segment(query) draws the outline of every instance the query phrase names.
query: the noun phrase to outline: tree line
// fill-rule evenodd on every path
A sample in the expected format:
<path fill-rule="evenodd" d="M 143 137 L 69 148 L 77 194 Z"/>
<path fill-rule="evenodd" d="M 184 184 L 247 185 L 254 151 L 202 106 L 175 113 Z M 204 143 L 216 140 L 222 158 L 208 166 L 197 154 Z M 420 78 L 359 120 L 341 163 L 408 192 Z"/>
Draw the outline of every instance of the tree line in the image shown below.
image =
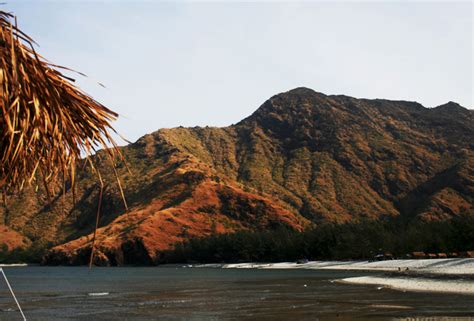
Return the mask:
<path fill-rule="evenodd" d="M 465 215 L 445 221 L 435 221 L 429 222 L 418 220 L 405 222 L 400 219 L 374 220 L 364 220 L 359 222 L 339 224 L 323 223 L 301 232 L 283 228 L 277 230 L 260 232 L 250 231 L 240 231 L 230 234 L 216 234 L 208 237 L 191 239 L 176 245 L 175 249 L 162 253 L 159 257 L 159 263 L 195 263 L 246 262 L 250 261 L 261 262 L 295 261 L 301 259 L 326 260 L 353 259 L 371 259 L 378 253 L 390 253 L 397 257 L 404 257 L 408 253 L 419 251 L 427 253 L 444 253 L 474 250 L 474 217 L 470 215 Z"/>
<path fill-rule="evenodd" d="M 321 223 L 301 232 L 286 228 L 264 231 L 240 231 L 230 234 L 215 234 L 207 237 L 190 239 L 176 244 L 174 249 L 158 254 L 158 263 L 200 263 L 267 262 L 294 261 L 302 259 L 317 260 L 372 259 L 376 254 L 389 252 L 395 256 L 403 258 L 405 254 L 417 251 L 428 253 L 444 253 L 474 250 L 474 216 L 468 214 L 455 217 L 450 220 L 429 222 L 418 220 L 405 221 L 400 218 L 396 218 L 381 220 L 366 220 L 341 224 L 329 223 Z M 34 242 L 29 248 L 9 250 L 5 246 L 0 249 L 0 263 L 15 263 L 19 262 L 36 263 L 41 262 L 41 258 L 52 245 Z"/>

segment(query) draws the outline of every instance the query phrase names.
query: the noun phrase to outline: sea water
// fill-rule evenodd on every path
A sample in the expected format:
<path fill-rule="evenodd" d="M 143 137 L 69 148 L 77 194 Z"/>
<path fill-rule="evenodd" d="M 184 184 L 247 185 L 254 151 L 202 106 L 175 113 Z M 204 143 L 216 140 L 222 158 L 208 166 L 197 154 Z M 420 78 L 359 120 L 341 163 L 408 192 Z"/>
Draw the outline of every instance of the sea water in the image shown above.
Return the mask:
<path fill-rule="evenodd" d="M 184 268 L 179 266 L 95 268 L 90 271 L 85 267 L 31 267 L 4 268 L 28 320 L 244 320 L 428 320 L 433 321 L 474 320 L 474 295 L 440 294 L 396 291 L 377 286 L 341 284 L 333 280 L 356 276 L 377 275 L 381 273 L 322 270 L 268 270 L 201 268 Z M 22 320 L 3 280 L 0 280 L 0 320 Z"/>

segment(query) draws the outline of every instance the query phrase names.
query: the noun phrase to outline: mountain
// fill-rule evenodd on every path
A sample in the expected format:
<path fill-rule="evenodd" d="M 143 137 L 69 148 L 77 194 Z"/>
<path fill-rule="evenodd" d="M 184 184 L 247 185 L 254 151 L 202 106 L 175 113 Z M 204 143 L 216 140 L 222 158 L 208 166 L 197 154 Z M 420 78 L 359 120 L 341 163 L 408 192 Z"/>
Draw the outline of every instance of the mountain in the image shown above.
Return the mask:
<path fill-rule="evenodd" d="M 474 215 L 474 112 L 452 102 L 433 108 L 427 108 L 415 102 L 359 99 L 340 95 L 325 95 L 306 88 L 298 88 L 272 97 L 249 117 L 230 127 L 205 127 L 161 129 L 121 149 L 127 161 L 116 166 L 130 210 L 125 211 L 114 174 L 102 150 L 93 158 L 106 183 L 99 230 L 97 264 L 150 264 L 156 261 L 162 251 L 185 239 L 241 230 L 265 230 L 283 227 L 298 230 L 323 222 L 340 222 L 401 217 L 407 220 L 444 220 L 464 214 Z M 23 195 L 8 197 L 7 206 L 0 209 L 1 228 L 16 236 L 16 243 L 9 242 L 9 247 L 40 245 L 47 248 L 54 246 L 45 257 L 45 262 L 51 264 L 84 264 L 88 256 L 99 196 L 97 180 L 92 172 L 85 170 L 79 173 L 75 205 L 71 200 L 72 190 L 67 186 L 64 195 L 57 187 L 52 204 L 47 203 L 44 191 L 27 189 Z M 8 237 L 3 232 L 0 242 L 6 243 Z"/>

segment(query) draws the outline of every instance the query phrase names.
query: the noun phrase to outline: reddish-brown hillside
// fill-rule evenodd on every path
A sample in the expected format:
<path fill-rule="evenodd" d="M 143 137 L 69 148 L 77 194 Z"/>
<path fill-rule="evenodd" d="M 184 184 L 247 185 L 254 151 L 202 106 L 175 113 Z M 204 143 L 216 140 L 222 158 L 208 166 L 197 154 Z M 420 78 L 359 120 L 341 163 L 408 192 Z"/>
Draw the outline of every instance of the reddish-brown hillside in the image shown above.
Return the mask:
<path fill-rule="evenodd" d="M 162 251 L 187 238 L 246 229 L 253 230 L 272 229 L 284 226 L 298 230 L 323 221 L 342 222 L 371 218 L 405 216 L 409 219 L 444 220 L 462 214 L 474 214 L 474 113 L 452 102 L 435 108 L 427 108 L 415 102 L 358 99 L 344 96 L 327 96 L 306 88 L 299 88 L 271 97 L 254 114 L 235 125 L 223 128 L 204 127 L 163 129 L 145 136 L 122 149 L 131 171 L 120 163 L 118 168 L 130 210 L 125 212 L 114 176 L 99 152 L 95 159 L 106 181 L 106 185 L 98 241 L 99 254 L 97 264 L 153 263 Z M 98 187 L 91 172 L 81 172 L 79 181 L 76 206 L 71 203 L 71 191 L 67 191 L 65 199 L 59 195 L 50 206 L 46 204 L 44 193 L 28 190 L 25 195 L 8 198 L 8 207 L 0 209 L 0 217 L 7 226 L 35 244 L 56 245 L 46 256 L 46 263 L 83 264 L 88 255 L 98 196 Z"/>

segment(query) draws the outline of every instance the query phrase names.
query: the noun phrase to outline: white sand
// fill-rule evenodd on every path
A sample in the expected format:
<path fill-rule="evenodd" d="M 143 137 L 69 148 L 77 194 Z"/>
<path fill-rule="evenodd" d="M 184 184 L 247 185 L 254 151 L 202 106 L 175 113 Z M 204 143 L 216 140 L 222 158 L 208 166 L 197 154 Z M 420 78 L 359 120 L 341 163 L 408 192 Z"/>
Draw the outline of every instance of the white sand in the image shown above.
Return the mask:
<path fill-rule="evenodd" d="M 392 272 L 403 271 L 416 272 L 411 276 L 371 276 L 348 278 L 336 281 L 347 283 L 377 285 L 394 289 L 408 291 L 418 291 L 451 293 L 474 294 L 474 282 L 471 278 L 462 280 L 463 276 L 474 275 L 474 259 L 470 258 L 464 259 L 434 259 L 412 260 L 392 260 L 371 262 L 367 261 L 311 261 L 307 263 L 299 264 L 293 262 L 273 263 L 266 264 L 262 263 L 251 263 L 229 264 L 224 265 L 223 268 L 244 268 L 267 269 L 315 269 L 378 271 Z M 420 275 L 425 274 L 450 275 L 455 279 L 438 279 L 417 277 L 418 272 Z"/>
<path fill-rule="evenodd" d="M 247 268 L 270 269 L 322 269 L 345 270 L 391 271 L 406 270 L 424 273 L 441 274 L 449 275 L 474 274 L 474 259 L 470 258 L 464 259 L 433 259 L 411 260 L 391 260 L 370 262 L 368 261 L 311 261 L 307 263 L 299 264 L 293 262 L 271 263 L 250 263 L 228 264 L 224 265 L 223 268 Z"/>

